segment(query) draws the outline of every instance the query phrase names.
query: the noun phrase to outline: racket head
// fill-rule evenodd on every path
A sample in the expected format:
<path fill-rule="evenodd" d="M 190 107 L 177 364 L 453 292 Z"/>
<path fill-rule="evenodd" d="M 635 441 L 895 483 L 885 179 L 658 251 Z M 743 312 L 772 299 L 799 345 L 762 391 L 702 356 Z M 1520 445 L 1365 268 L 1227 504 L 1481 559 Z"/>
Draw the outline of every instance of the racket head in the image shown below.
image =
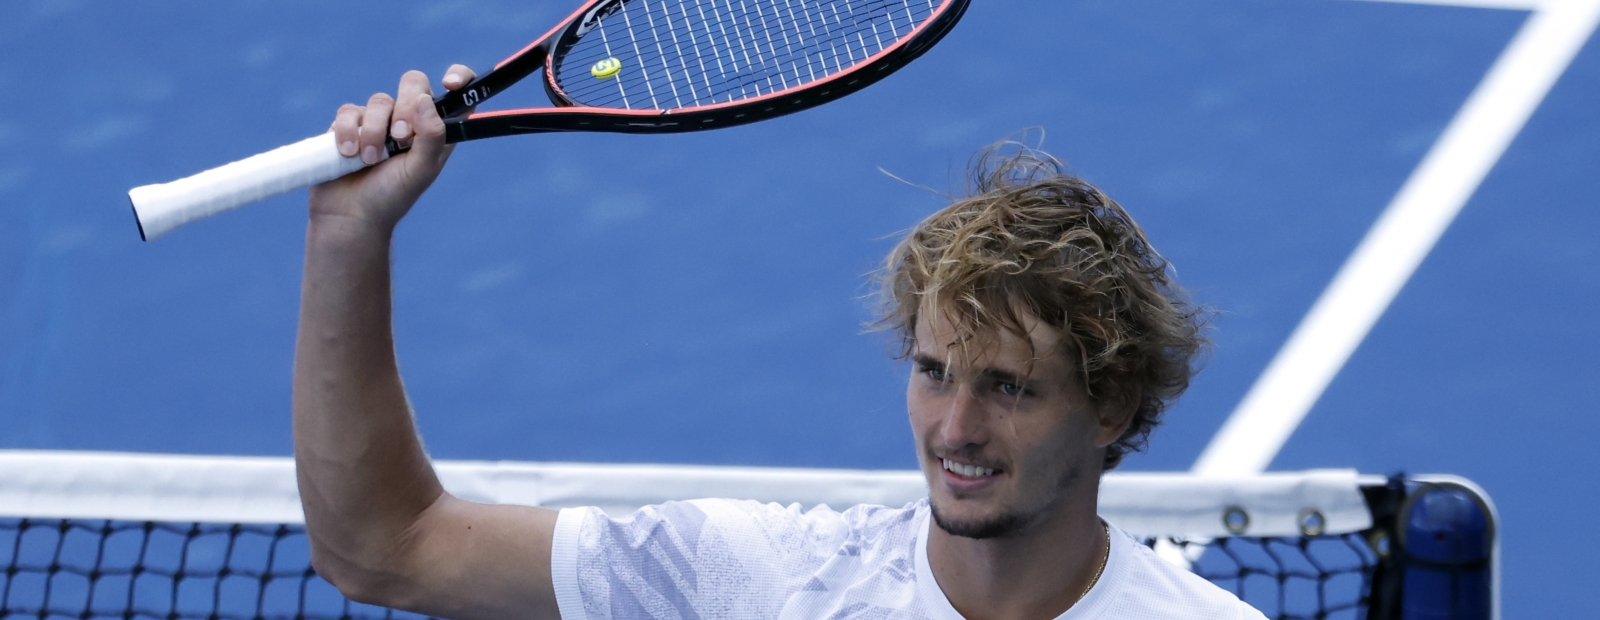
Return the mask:
<path fill-rule="evenodd" d="M 541 43 L 544 88 L 557 109 L 528 109 L 475 113 L 466 119 L 460 140 L 546 131 L 602 131 L 636 133 L 669 133 L 732 126 L 780 116 L 832 101 L 871 85 L 916 59 L 941 39 L 962 16 L 970 0 L 601 0 L 587 4 Z"/>

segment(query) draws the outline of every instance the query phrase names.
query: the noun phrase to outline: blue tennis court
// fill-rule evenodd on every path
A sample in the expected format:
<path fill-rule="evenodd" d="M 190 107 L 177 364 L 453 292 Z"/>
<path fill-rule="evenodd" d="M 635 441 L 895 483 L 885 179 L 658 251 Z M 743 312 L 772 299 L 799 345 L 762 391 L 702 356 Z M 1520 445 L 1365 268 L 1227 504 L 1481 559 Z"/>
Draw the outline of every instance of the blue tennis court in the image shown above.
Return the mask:
<path fill-rule="evenodd" d="M 1600 175 L 1600 47 L 1590 41 L 1600 1 L 1471 0 L 1410 3 L 1327 0 L 976 2 L 955 32 L 918 62 L 871 89 L 803 114 L 724 131 L 671 136 L 547 135 L 466 144 L 397 234 L 396 298 L 399 357 L 430 450 L 437 458 L 896 469 L 916 466 L 904 417 L 904 374 L 888 336 L 865 330 L 874 310 L 869 276 L 900 232 L 943 204 L 936 192 L 959 191 L 968 155 L 1020 130 L 1129 207 L 1199 300 L 1216 309 L 1210 363 L 1130 470 L 1355 468 L 1371 474 L 1451 472 L 1476 480 L 1495 498 L 1502 518 L 1507 617 L 1582 617 L 1591 606 L 1579 593 L 1600 577 L 1584 516 L 1600 508 L 1591 477 L 1599 469 L 1600 327 L 1591 317 L 1600 298 L 1600 210 L 1591 186 Z M 409 67 L 436 74 L 452 61 L 486 68 L 567 13 L 567 3 L 476 0 L 388 3 L 127 3 L 27 0 L 0 7 L 0 81 L 13 86 L 0 112 L 0 301 L 0 448 L 287 456 L 290 378 L 305 218 L 303 192 L 203 222 L 150 244 L 141 242 L 126 203 L 127 188 L 177 178 L 323 131 L 337 106 L 386 89 Z M 497 105 L 542 105 L 537 86 L 525 87 Z"/>

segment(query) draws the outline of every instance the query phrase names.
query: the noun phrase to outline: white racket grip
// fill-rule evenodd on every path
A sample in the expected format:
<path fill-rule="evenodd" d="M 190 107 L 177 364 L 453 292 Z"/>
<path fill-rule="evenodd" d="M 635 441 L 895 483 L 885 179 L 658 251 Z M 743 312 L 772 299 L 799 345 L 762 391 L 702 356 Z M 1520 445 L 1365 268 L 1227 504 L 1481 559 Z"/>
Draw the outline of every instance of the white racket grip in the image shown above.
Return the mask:
<path fill-rule="evenodd" d="M 278 195 L 334 179 L 366 167 L 359 157 L 346 158 L 339 154 L 333 133 L 329 132 L 188 177 L 167 183 L 137 187 L 128 192 L 143 240 L 152 241 L 185 224 Z"/>

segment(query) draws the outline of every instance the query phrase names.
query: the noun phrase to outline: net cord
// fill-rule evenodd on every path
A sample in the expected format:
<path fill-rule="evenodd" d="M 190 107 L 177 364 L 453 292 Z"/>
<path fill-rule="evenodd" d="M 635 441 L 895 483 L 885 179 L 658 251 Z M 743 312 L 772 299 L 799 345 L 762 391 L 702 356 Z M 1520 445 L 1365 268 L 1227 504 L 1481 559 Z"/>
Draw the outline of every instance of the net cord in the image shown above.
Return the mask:
<path fill-rule="evenodd" d="M 0 450 L 0 516 L 228 523 L 303 523 L 292 458 Z M 843 508 L 856 504 L 903 505 L 927 496 L 921 472 L 682 465 L 435 461 L 435 468 L 449 492 L 470 501 L 555 507 L 598 506 L 615 515 L 668 500 L 720 497 Z M 1381 477 L 1360 475 L 1352 470 L 1312 470 L 1220 478 L 1197 477 L 1186 473 L 1111 472 L 1102 478 L 1099 506 L 1103 517 L 1133 534 L 1151 537 L 1300 536 L 1301 517 L 1311 510 L 1319 515 L 1326 534 L 1362 531 L 1372 524 L 1360 486 L 1383 483 Z M 1230 532 L 1223 517 L 1235 510 L 1248 515 L 1248 528 Z"/>

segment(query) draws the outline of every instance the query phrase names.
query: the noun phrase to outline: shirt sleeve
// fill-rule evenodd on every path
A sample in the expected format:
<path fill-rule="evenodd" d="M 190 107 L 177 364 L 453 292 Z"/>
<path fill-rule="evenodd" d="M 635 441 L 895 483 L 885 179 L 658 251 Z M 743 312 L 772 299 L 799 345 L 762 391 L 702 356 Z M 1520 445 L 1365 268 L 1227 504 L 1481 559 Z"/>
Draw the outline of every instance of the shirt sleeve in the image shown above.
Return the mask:
<path fill-rule="evenodd" d="M 614 620 L 694 618 L 709 620 L 724 618 L 754 619 L 776 617 L 790 595 L 804 587 L 814 571 L 850 539 L 850 527 L 843 515 L 822 506 L 802 513 L 798 505 L 785 506 L 747 501 L 695 500 L 646 507 L 616 519 L 595 508 L 565 508 L 559 515 L 552 547 L 552 580 L 563 620 Z"/>

